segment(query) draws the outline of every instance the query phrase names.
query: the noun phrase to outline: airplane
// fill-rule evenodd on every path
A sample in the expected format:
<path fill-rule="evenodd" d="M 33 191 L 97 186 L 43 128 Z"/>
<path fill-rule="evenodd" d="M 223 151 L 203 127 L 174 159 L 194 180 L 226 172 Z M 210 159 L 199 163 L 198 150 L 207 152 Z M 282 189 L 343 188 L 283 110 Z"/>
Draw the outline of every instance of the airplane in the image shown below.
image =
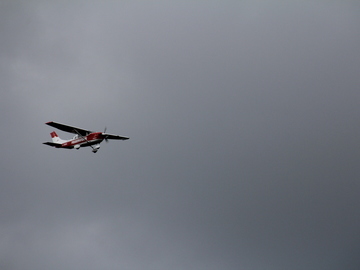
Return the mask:
<path fill-rule="evenodd" d="M 94 154 L 100 149 L 100 144 L 104 139 L 107 143 L 109 139 L 116 140 L 127 140 L 130 138 L 117 135 L 106 133 L 106 127 L 104 132 L 95 132 L 88 130 L 80 128 L 51 121 L 51 122 L 44 123 L 48 125 L 56 128 L 63 131 L 75 134 L 73 138 L 69 140 L 64 140 L 60 139 L 56 132 L 54 131 L 50 133 L 52 138 L 52 142 L 44 142 L 43 144 L 58 148 L 71 149 L 80 149 L 80 147 L 91 147 Z"/>

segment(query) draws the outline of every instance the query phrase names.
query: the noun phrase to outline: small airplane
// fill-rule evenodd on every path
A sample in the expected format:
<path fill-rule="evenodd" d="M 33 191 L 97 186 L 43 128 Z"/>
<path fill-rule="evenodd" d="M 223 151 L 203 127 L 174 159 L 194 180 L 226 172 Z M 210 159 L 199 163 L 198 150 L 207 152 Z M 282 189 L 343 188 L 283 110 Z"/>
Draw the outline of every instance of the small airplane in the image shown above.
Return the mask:
<path fill-rule="evenodd" d="M 52 138 L 52 142 L 44 142 L 43 144 L 58 148 L 73 149 L 80 149 L 80 147 L 86 147 L 88 146 L 92 148 L 92 152 L 95 153 L 99 150 L 100 144 L 104 139 L 107 143 L 109 139 L 116 140 L 127 140 L 130 138 L 117 135 L 106 133 L 106 127 L 104 132 L 95 132 L 55 122 L 51 121 L 51 122 L 44 123 L 48 125 L 56 128 L 63 131 L 75 134 L 73 138 L 69 140 L 63 140 L 59 138 L 55 131 L 51 132 L 50 134 Z"/>

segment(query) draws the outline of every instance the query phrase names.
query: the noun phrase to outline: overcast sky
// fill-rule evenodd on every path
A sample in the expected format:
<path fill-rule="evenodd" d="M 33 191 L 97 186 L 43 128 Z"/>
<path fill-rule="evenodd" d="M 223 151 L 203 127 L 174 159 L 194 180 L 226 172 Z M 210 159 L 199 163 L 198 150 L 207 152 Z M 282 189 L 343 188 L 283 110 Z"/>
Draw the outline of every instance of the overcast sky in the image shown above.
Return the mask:
<path fill-rule="evenodd" d="M 360 53 L 360 4 L 355 1 L 73 1 L 5 1 L 0 1 L 0 149 L 0 269 L 5 270 L 98 270 L 162 270 L 219 270 L 249 270 L 310 269 L 317 270 L 360 269 Z M 54 149 L 41 143 L 49 140 L 53 129 L 43 123 L 56 121 L 100 132 L 106 126 L 108 132 L 130 137 L 128 141 L 103 142 L 98 153 L 93 154 L 90 148 L 75 150 Z M 69 139 L 73 135 L 57 131 L 61 139 Z"/>

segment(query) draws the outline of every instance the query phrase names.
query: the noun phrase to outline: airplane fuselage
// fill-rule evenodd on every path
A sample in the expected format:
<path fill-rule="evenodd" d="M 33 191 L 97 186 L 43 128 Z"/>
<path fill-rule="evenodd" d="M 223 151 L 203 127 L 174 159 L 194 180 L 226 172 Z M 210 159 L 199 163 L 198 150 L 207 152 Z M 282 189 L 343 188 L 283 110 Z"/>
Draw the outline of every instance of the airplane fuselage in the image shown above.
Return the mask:
<path fill-rule="evenodd" d="M 88 146 L 92 145 L 99 144 L 103 141 L 105 137 L 102 134 L 102 132 L 95 132 L 90 134 L 86 136 L 75 136 L 75 138 L 70 140 L 63 143 L 62 143 L 61 147 L 68 148 L 76 148 Z"/>

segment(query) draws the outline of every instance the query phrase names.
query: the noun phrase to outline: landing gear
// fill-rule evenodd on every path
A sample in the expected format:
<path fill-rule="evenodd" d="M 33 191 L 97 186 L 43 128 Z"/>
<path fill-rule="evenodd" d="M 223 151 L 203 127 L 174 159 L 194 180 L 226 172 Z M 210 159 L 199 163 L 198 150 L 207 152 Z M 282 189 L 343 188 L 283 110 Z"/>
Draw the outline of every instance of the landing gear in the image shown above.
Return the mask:
<path fill-rule="evenodd" d="M 95 146 L 91 146 L 93 145 L 88 141 L 86 137 L 84 137 L 75 129 L 73 129 L 74 132 L 85 141 L 87 142 L 92 149 L 92 152 L 95 153 L 97 152 L 100 147 L 100 144 L 96 144 Z M 81 147 L 79 145 L 79 148 L 75 148 L 78 149 Z"/>
<path fill-rule="evenodd" d="M 100 144 L 95 144 L 97 145 L 91 146 L 92 148 L 92 152 L 95 153 L 99 150 L 100 146 Z"/>

